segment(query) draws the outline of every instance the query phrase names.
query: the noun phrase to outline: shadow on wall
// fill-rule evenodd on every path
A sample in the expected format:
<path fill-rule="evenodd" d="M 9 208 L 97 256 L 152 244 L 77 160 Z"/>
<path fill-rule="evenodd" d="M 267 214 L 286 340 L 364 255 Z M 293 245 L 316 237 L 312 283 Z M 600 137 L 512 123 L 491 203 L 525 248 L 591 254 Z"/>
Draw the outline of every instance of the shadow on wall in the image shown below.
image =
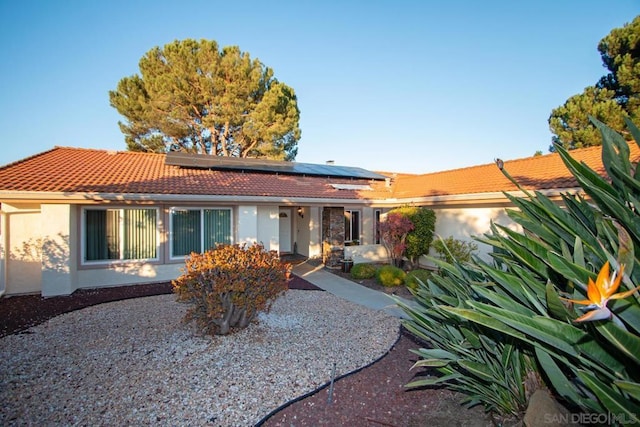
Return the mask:
<path fill-rule="evenodd" d="M 136 276 L 140 278 L 144 278 L 149 279 L 156 278 L 158 274 L 154 265 L 150 264 L 146 262 L 129 262 L 122 265 L 115 265 L 110 267 L 110 270 L 114 271 L 120 274 L 123 274 L 127 276 Z"/>
<path fill-rule="evenodd" d="M 491 222 L 502 225 L 514 230 L 519 231 L 519 226 L 509 218 L 504 207 L 483 207 L 481 208 L 454 208 L 440 209 L 436 210 L 436 222 L 434 236 L 434 240 L 438 236 L 445 238 L 451 236 L 456 239 L 464 241 L 472 241 L 477 244 L 478 250 L 474 253 L 481 258 L 487 261 L 492 260 L 489 254 L 493 251 L 491 246 L 475 241 L 473 237 L 481 236 L 490 231 Z M 432 265 L 425 259 L 421 258 L 420 265 Z M 435 256 L 435 253 L 432 248 L 429 255 Z"/>
<path fill-rule="evenodd" d="M 69 272 L 68 262 L 69 258 L 69 235 L 58 234 L 55 238 L 48 237 L 35 239 L 33 238 L 23 242 L 21 246 L 14 247 L 10 252 L 10 260 L 28 263 L 40 264 L 42 268 L 59 272 Z"/>
<path fill-rule="evenodd" d="M 42 275 L 44 270 L 66 273 L 70 270 L 68 265 L 69 251 L 68 246 L 69 236 L 60 235 L 49 238 L 31 238 L 12 248 L 9 252 L 6 266 L 8 278 L 6 285 L 8 294 L 22 294 L 42 291 Z"/>
<path fill-rule="evenodd" d="M 377 245 L 374 244 L 370 245 L 345 246 L 344 255 L 345 259 L 352 259 L 355 264 L 361 263 L 382 262 L 389 262 L 389 258 L 386 250 L 384 246 L 379 244 Z"/>

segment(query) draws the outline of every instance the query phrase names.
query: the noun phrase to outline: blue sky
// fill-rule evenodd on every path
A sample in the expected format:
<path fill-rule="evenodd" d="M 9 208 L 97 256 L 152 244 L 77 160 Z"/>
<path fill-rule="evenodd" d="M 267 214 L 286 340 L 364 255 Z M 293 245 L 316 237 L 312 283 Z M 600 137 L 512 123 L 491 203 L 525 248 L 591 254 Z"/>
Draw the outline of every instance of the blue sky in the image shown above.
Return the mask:
<path fill-rule="evenodd" d="M 84 0 L 0 0 L 0 165 L 6 164 L 57 146 L 126 150 L 117 122 L 122 118 L 109 104 L 108 91 L 114 89 L 121 78 L 138 73 L 138 61 L 150 48 L 185 38 L 216 40 L 221 46 L 236 45 L 274 70 L 276 78 L 295 89 L 301 112 L 301 136 L 297 161 L 315 163 L 333 160 L 338 164 L 377 170 L 422 173 L 489 163 L 495 158 L 512 159 L 533 155 L 538 149 L 546 153 L 552 140 L 547 121 L 550 111 L 606 74 L 596 44 L 614 28 L 622 27 L 640 13 L 639 0 L 435 1 L 242 1 Z"/>

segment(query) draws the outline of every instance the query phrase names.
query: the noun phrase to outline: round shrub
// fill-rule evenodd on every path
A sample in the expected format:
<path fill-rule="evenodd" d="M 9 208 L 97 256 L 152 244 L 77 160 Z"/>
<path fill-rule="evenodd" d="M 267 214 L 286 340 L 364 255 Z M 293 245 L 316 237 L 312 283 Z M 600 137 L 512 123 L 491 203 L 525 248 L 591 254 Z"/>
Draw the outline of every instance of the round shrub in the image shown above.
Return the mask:
<path fill-rule="evenodd" d="M 431 275 L 431 272 L 427 270 L 421 269 L 417 269 L 411 271 L 407 273 L 405 280 L 405 285 L 410 289 L 416 291 L 419 285 L 418 279 L 421 282 L 425 284 Z"/>
<path fill-rule="evenodd" d="M 259 312 L 269 310 L 274 300 L 288 289 L 287 280 L 290 270 L 290 265 L 281 262 L 277 253 L 265 250 L 259 243 L 250 246 L 234 244 L 236 245 L 220 245 L 203 253 L 192 253 L 186 262 L 183 274 L 171 283 L 178 301 L 192 304 L 186 314 L 184 322 L 195 321 L 202 331 L 214 335 L 223 335 L 248 326 L 256 317 Z"/>
<path fill-rule="evenodd" d="M 350 272 L 353 279 L 361 280 L 364 279 L 369 279 L 374 277 L 376 273 L 377 268 L 374 264 L 366 263 L 359 263 L 361 264 L 356 264 L 352 267 Z"/>
<path fill-rule="evenodd" d="M 386 287 L 394 287 L 403 285 L 406 274 L 402 269 L 391 265 L 386 265 L 377 269 L 376 274 L 376 278 L 378 283 Z"/>

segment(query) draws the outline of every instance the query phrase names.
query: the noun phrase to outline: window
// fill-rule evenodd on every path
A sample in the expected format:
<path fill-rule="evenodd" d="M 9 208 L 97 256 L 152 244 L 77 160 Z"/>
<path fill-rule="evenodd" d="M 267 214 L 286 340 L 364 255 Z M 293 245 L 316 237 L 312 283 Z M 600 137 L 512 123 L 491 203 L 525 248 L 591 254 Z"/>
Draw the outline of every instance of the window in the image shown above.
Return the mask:
<path fill-rule="evenodd" d="M 360 234 L 360 211 L 346 210 L 344 211 L 345 221 L 345 242 L 351 242 L 355 244 L 359 244 Z"/>
<path fill-rule="evenodd" d="M 381 211 L 380 209 L 376 209 L 375 211 L 374 209 L 374 244 L 380 244 L 381 242 L 380 228 L 381 216 Z"/>
<path fill-rule="evenodd" d="M 122 209 L 84 209 L 83 223 L 84 229 L 84 247 L 83 260 L 88 262 L 97 261 L 128 260 L 157 259 L 158 246 L 157 225 L 158 212 L 156 208 L 137 209 L 133 208 L 126 208 Z"/>
<path fill-rule="evenodd" d="M 231 209 L 225 209 L 173 208 L 171 211 L 171 257 L 182 257 L 188 255 L 192 252 L 201 253 L 219 244 L 228 244 L 232 242 L 231 231 Z"/>

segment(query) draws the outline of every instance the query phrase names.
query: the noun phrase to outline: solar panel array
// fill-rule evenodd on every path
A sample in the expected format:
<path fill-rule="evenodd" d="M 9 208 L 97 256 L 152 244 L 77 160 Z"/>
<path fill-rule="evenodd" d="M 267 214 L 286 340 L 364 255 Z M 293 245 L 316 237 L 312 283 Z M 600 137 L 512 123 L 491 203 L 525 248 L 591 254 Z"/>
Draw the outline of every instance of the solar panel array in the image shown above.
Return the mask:
<path fill-rule="evenodd" d="M 385 176 L 362 168 L 319 164 L 291 162 L 262 159 L 226 157 L 201 154 L 196 154 L 177 152 L 166 153 L 165 164 L 173 166 L 218 170 L 228 170 L 297 175 L 334 177 L 379 180 L 385 180 Z"/>

